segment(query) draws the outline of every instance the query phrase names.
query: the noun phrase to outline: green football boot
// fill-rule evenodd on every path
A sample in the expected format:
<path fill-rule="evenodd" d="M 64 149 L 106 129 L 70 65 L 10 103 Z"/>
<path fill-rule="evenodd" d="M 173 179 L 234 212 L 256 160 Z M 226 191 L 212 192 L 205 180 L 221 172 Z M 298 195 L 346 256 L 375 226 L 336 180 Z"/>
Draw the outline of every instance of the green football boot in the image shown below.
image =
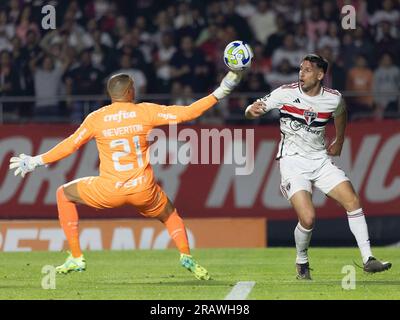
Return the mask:
<path fill-rule="evenodd" d="M 62 265 L 56 267 L 56 271 L 57 273 L 66 274 L 70 272 L 75 271 L 81 272 L 86 270 L 86 262 L 84 257 L 82 254 L 80 257 L 74 258 L 71 253 Z"/>
<path fill-rule="evenodd" d="M 199 280 L 210 280 L 210 277 L 207 270 L 196 262 L 191 255 L 183 254 L 181 254 L 180 259 L 180 261 L 181 265 L 194 274 L 195 277 Z"/>

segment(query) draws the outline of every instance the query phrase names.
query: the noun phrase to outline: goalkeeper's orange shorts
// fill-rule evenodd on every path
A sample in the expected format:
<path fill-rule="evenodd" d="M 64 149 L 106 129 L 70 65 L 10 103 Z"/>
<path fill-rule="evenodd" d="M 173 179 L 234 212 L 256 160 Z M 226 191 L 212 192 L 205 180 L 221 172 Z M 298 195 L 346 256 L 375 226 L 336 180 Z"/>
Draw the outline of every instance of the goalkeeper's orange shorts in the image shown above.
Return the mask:
<path fill-rule="evenodd" d="M 163 210 L 168 202 L 168 197 L 160 186 L 155 183 L 145 190 L 130 194 L 128 189 L 122 190 L 115 187 L 115 182 L 101 177 L 88 177 L 75 180 L 70 183 L 77 183 L 77 190 L 80 197 L 88 206 L 99 209 L 119 207 L 125 205 L 133 205 L 140 213 L 146 217 L 157 217 Z"/>

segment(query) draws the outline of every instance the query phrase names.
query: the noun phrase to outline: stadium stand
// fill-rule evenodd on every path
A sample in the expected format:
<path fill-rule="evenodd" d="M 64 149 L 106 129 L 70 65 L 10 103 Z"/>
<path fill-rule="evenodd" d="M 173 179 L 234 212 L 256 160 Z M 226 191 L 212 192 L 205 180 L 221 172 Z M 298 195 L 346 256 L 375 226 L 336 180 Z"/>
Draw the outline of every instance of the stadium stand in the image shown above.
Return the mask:
<path fill-rule="evenodd" d="M 400 1 L 386 0 L 381 2 L 370 0 L 351 1 L 357 11 L 357 26 L 355 30 L 342 30 L 340 8 L 350 1 L 313 0 L 291 1 L 284 0 L 266 1 L 239 0 L 201 1 L 143 0 L 139 1 L 105 0 L 72 1 L 64 0 L 51 1 L 57 12 L 56 30 L 44 30 L 41 26 L 42 6 L 51 2 L 40 0 L 2 0 L 0 6 L 0 82 L 1 122 L 12 123 L 43 121 L 80 122 L 84 116 L 104 103 L 104 83 L 108 76 L 119 70 L 132 74 L 137 82 L 138 100 L 150 100 L 167 103 L 193 98 L 211 90 L 226 71 L 222 58 L 223 49 L 230 40 L 240 39 L 248 41 L 256 53 L 252 68 L 236 94 L 216 112 L 206 117 L 212 123 L 245 123 L 243 111 L 249 101 L 260 92 L 267 92 L 283 83 L 296 80 L 298 59 L 306 52 L 317 52 L 325 56 L 332 64 L 325 85 L 343 91 L 348 102 L 351 120 L 393 118 L 399 118 L 400 52 Z"/>

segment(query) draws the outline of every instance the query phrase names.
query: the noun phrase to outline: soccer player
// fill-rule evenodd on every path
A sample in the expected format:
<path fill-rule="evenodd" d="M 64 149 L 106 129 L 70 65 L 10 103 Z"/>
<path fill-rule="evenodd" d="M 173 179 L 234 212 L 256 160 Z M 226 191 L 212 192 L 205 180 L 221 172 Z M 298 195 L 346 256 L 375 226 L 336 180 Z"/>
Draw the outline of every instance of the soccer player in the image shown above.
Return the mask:
<path fill-rule="evenodd" d="M 10 169 L 16 169 L 14 174 L 24 177 L 26 173 L 33 171 L 36 167 L 53 163 L 70 155 L 82 145 L 92 139 L 96 140 L 100 161 L 99 176 L 86 177 L 69 182 L 58 188 L 56 195 L 60 223 L 66 236 L 71 252 L 64 264 L 56 268 L 57 273 L 67 273 L 71 271 L 82 271 L 86 269 L 86 262 L 80 247 L 78 229 L 78 216 L 76 204 L 83 204 L 97 209 L 114 208 L 124 205 L 133 205 L 144 217 L 156 218 L 164 224 L 180 253 L 180 264 L 193 273 L 196 278 L 202 280 L 211 279 L 207 271 L 191 257 L 185 226 L 177 211 L 165 193 L 155 180 L 149 157 L 149 144 L 146 137 L 153 127 L 189 121 L 198 117 L 231 92 L 240 81 L 242 74 L 229 71 L 222 81 L 219 87 L 211 94 L 187 106 L 167 106 L 150 103 L 134 103 L 135 94 L 134 81 L 128 74 L 118 74 L 108 79 L 107 88 L 112 103 L 89 114 L 78 129 L 70 136 L 46 153 L 35 156 L 20 155 L 10 159 Z"/>
<path fill-rule="evenodd" d="M 340 155 L 344 141 L 347 118 L 347 114 L 343 98 L 338 91 L 324 87 L 321 83 L 328 68 L 328 61 L 317 54 L 308 54 L 301 61 L 298 82 L 281 86 L 264 97 L 257 100 L 246 108 L 245 117 L 249 119 L 255 119 L 274 109 L 279 109 L 280 117 L 281 140 L 276 158 L 279 162 L 281 178 L 281 192 L 290 202 L 297 214 L 299 221 L 294 231 L 297 254 L 296 261 L 297 279 L 311 279 L 308 255 L 307 251 L 311 237 L 315 218 L 315 211 L 312 201 L 312 186 L 317 187 L 329 197 L 335 200 L 346 210 L 350 229 L 356 239 L 362 258 L 364 271 L 371 273 L 385 271 L 391 267 L 391 263 L 379 261 L 372 255 L 367 225 L 359 198 L 353 188 L 351 183 L 342 170 L 335 166 L 330 157 Z M 325 126 L 332 116 L 336 131 L 336 139 L 326 148 L 324 140 L 325 136 Z"/>

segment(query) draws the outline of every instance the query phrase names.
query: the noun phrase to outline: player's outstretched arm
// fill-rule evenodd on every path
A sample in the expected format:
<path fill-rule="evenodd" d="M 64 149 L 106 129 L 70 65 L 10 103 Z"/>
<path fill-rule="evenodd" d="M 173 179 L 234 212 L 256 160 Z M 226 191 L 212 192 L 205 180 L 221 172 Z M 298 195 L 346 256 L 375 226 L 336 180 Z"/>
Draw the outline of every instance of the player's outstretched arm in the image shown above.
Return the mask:
<path fill-rule="evenodd" d="M 280 109 L 282 106 L 282 101 L 285 96 L 285 91 L 280 87 L 263 97 L 258 99 L 252 104 L 247 107 L 245 111 L 245 117 L 248 119 L 254 119 L 258 118 L 262 116 L 268 112 L 273 109 Z"/>
<path fill-rule="evenodd" d="M 222 99 L 231 93 L 235 87 L 239 84 L 243 76 L 243 73 L 239 71 L 233 72 L 235 71 L 229 71 L 222 80 L 219 87 L 211 94 L 218 100 Z"/>
<path fill-rule="evenodd" d="M 178 123 L 194 120 L 200 116 L 206 111 L 212 107 L 221 99 L 222 99 L 231 93 L 236 86 L 240 83 L 242 76 L 242 72 L 237 72 L 229 71 L 222 80 L 219 87 L 211 94 L 187 106 L 180 106 L 174 105 L 170 106 L 166 106 L 148 103 L 146 105 L 153 125 L 156 126 Z"/>
<path fill-rule="evenodd" d="M 248 119 L 254 119 L 258 118 L 266 113 L 265 109 L 265 105 L 259 98 L 257 101 L 247 107 L 245 111 L 245 117 Z"/>
<path fill-rule="evenodd" d="M 32 156 L 21 154 L 18 156 L 11 157 L 9 167 L 10 170 L 15 169 L 14 174 L 15 176 L 20 175 L 23 177 L 28 173 L 33 171 L 36 167 L 52 163 L 60 160 L 68 156 L 77 150 L 82 145 L 88 141 L 93 137 L 93 132 L 90 117 L 89 115 L 78 129 L 70 136 L 62 141 L 46 153 L 36 156 Z"/>
<path fill-rule="evenodd" d="M 41 166 L 44 165 L 43 160 L 41 156 L 34 156 L 34 157 L 23 154 L 18 155 L 20 156 L 15 157 L 11 157 L 9 167 L 10 170 L 17 169 L 14 171 L 14 175 L 16 176 L 20 174 L 22 178 L 23 177 L 27 174 L 25 173 L 32 172 L 37 166 Z"/>

